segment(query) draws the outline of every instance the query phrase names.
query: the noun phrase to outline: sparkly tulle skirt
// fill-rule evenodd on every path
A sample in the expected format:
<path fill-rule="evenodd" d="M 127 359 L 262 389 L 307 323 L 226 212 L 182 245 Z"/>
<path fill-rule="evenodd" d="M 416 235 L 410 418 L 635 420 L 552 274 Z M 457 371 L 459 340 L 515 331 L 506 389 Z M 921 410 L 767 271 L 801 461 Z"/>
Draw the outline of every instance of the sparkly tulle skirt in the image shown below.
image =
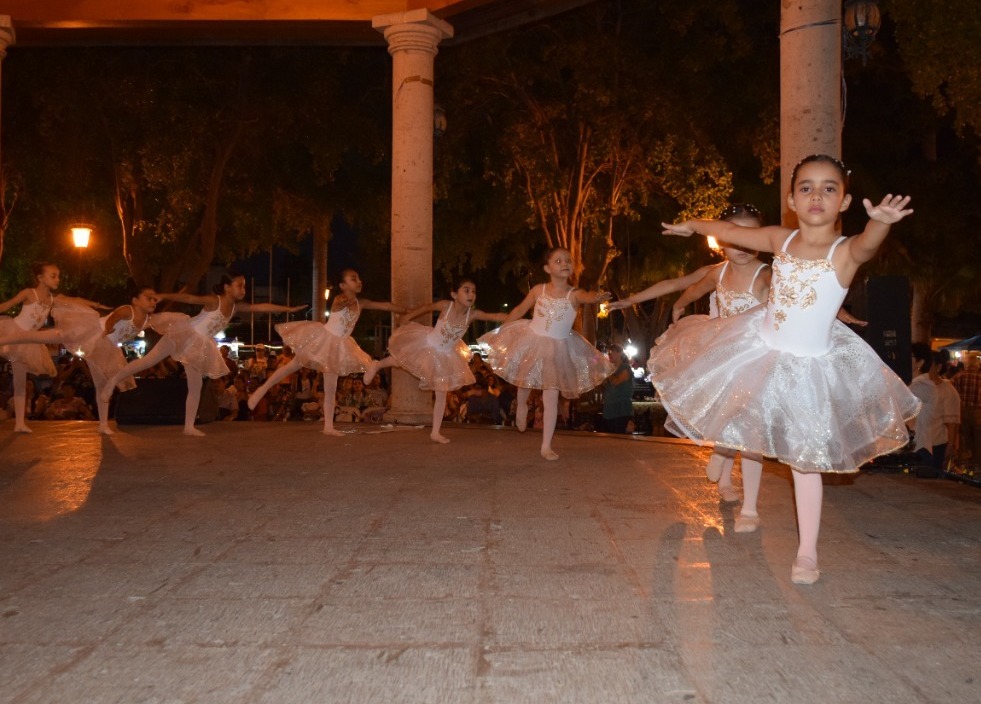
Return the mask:
<path fill-rule="evenodd" d="M 389 353 L 401 367 L 420 380 L 419 387 L 424 390 L 447 391 L 456 389 L 475 383 L 475 378 L 469 367 L 472 351 L 462 340 L 457 340 L 452 346 L 436 346 L 429 340 L 434 328 L 410 322 L 394 330 L 390 338 L 388 348 Z"/>
<path fill-rule="evenodd" d="M 293 349 L 297 360 L 304 366 L 321 372 L 343 376 L 364 372 L 368 364 L 372 361 L 370 356 L 360 348 L 351 336 L 338 336 L 328 331 L 324 324 L 311 321 L 296 321 L 275 325 L 276 329 L 285 343 Z"/>
<path fill-rule="evenodd" d="M 179 313 L 163 313 L 153 315 L 153 328 L 175 345 L 175 350 L 170 356 L 176 361 L 208 378 L 216 378 L 226 375 L 229 371 L 214 339 L 198 332 L 191 324 L 189 316 Z"/>
<path fill-rule="evenodd" d="M 561 339 L 537 334 L 531 328 L 531 319 L 523 319 L 514 321 L 480 337 L 478 341 L 487 348 L 487 361 L 498 376 L 519 387 L 538 389 L 558 389 L 566 398 L 575 398 L 602 383 L 613 372 L 613 367 L 605 355 L 574 330 Z"/>
<path fill-rule="evenodd" d="M 919 413 L 919 401 L 866 343 L 843 324 L 835 320 L 832 331 L 832 348 L 825 354 L 813 357 L 800 356 L 770 348 L 758 334 L 766 311 L 762 308 L 742 314 L 689 324 L 675 330 L 653 349 L 648 365 L 652 381 L 673 423 L 694 441 L 710 441 L 722 446 L 775 458 L 802 472 L 854 472 L 872 458 L 900 449 L 909 442 L 905 421 Z"/>
<path fill-rule="evenodd" d="M 101 319 L 96 311 L 88 307 L 62 304 L 55 307 L 53 313 L 57 329 L 61 332 L 62 346 L 73 354 L 82 357 L 93 373 L 101 373 L 103 379 L 109 379 L 128 364 L 121 349 L 104 335 Z M 121 391 L 136 389 L 136 383 L 130 376 L 116 386 Z"/>
<path fill-rule="evenodd" d="M 57 376 L 57 372 L 48 349 L 44 344 L 33 343 L 25 344 L 0 345 L 0 356 L 12 362 L 18 362 L 24 364 L 27 368 L 28 373 L 39 375 Z M 0 315 L 0 339 L 9 338 L 14 339 L 26 331 L 15 322 L 13 317 Z"/>

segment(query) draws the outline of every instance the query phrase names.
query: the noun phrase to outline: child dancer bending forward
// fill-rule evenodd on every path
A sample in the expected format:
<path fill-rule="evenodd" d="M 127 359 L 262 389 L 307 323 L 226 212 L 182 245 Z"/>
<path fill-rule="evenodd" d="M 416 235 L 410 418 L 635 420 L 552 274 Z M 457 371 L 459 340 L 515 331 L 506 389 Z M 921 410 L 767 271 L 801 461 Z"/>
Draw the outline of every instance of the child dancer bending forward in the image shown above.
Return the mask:
<path fill-rule="evenodd" d="M 758 259 L 756 252 L 720 242 L 726 261 L 697 270 L 705 273 L 698 280 L 688 285 L 673 306 L 672 317 L 676 323 L 659 341 L 666 339 L 688 325 L 716 317 L 726 317 L 744 312 L 766 300 L 770 285 L 770 272 L 767 265 Z M 762 475 L 762 457 L 752 452 L 742 453 L 741 464 L 744 493 L 743 505 L 733 527 L 736 532 L 754 532 L 759 526 L 757 503 Z M 736 502 L 740 498 L 732 483 L 732 472 L 736 451 L 717 445 L 706 467 L 708 479 L 717 483 L 719 495 L 725 502 Z M 723 211 L 719 219 L 744 227 L 760 227 L 763 223 L 759 211 L 750 204 L 732 204 Z M 671 282 L 685 281 L 688 277 L 663 281 L 625 299 L 608 305 L 611 310 L 655 298 L 668 292 Z M 710 316 L 690 316 L 678 322 L 685 308 L 709 292 L 711 296 Z"/>
<path fill-rule="evenodd" d="M 821 472 L 851 473 L 869 460 L 904 446 L 909 440 L 904 420 L 916 416 L 920 403 L 868 345 L 834 318 L 860 265 L 872 259 L 892 225 L 911 213 L 908 197 L 888 195 L 877 205 L 863 201 L 870 219 L 864 231 L 853 238 L 837 237 L 835 226 L 839 215 L 848 207 L 847 172 L 839 160 L 819 154 L 803 160 L 794 170 L 788 205 L 798 216 L 799 230 L 780 227 L 746 228 L 720 221 L 690 221 L 664 226 L 666 235 L 703 234 L 734 245 L 761 251 L 774 251 L 773 276 L 767 305 L 736 316 L 716 319 L 678 331 L 656 347 L 650 361 L 652 381 L 673 421 L 691 438 L 779 459 L 792 467 L 800 543 L 790 576 L 795 584 L 812 584 L 819 579 L 817 548 L 823 490 Z"/>
<path fill-rule="evenodd" d="M 82 357 L 88 368 L 99 397 L 98 402 L 99 433 L 113 435 L 108 422 L 109 401 L 101 399 L 101 392 L 107 381 L 126 366 L 126 360 L 119 345 L 132 340 L 149 325 L 157 300 L 156 292 L 147 286 L 134 291 L 130 305 L 122 306 L 102 318 L 85 300 L 58 296 L 52 313 L 57 324 L 55 328 L 28 332 L 0 341 L 22 343 L 59 344 L 74 354 Z M 128 378 L 118 385 L 121 391 L 135 388 L 135 384 Z"/>
<path fill-rule="evenodd" d="M 531 389 L 542 389 L 544 410 L 541 455 L 547 460 L 559 459 L 551 446 L 557 419 L 559 394 L 572 399 L 602 383 L 613 372 L 613 367 L 605 355 L 572 329 L 579 307 L 585 304 L 595 304 L 611 299 L 608 292 L 587 292 L 571 286 L 568 280 L 572 273 L 572 255 L 565 248 L 552 248 L 547 255 L 544 270 L 550 277 L 549 283 L 534 287 L 520 304 L 515 307 L 498 330 L 483 336 L 478 340 L 489 347 L 488 361 L 494 372 L 518 388 L 516 425 L 523 433 L 527 427 L 528 400 Z M 521 318 L 533 307 L 535 311 L 531 320 Z"/>
<path fill-rule="evenodd" d="M 373 359 L 357 345 L 351 335 L 362 310 L 381 310 L 401 314 L 405 309 L 390 302 L 375 302 L 357 298 L 363 286 L 358 273 L 351 268 L 341 272 L 340 294 L 335 297 L 326 323 L 311 321 L 300 321 L 280 324 L 275 327 L 285 344 L 293 349 L 295 356 L 289 363 L 279 368 L 249 397 L 248 406 L 252 411 L 264 395 L 282 379 L 303 367 L 314 369 L 323 373 L 324 383 L 324 434 L 335 436 L 344 435 L 333 426 L 338 377 L 364 372 Z"/>
<path fill-rule="evenodd" d="M 409 311 L 403 318 L 409 321 L 424 313 L 440 312 L 434 327 L 408 322 L 393 332 L 388 345 L 389 356 L 379 361 L 371 362 L 364 376 L 365 385 L 370 383 L 379 370 L 398 365 L 420 380 L 420 389 L 435 391 L 431 438 L 435 442 L 448 443 L 449 439 L 440 433 L 448 392 L 475 383 L 475 378 L 469 367 L 472 351 L 462 340 L 472 320 L 488 320 L 502 322 L 507 318 L 505 313 L 490 314 L 473 308 L 476 297 L 476 285 L 468 279 L 462 279 L 451 293 L 451 300 L 438 301 Z"/>
<path fill-rule="evenodd" d="M 202 309 L 194 318 L 178 313 L 162 313 L 154 316 L 153 327 L 163 335 L 150 352 L 143 357 L 132 362 L 116 373 L 103 388 L 99 401 L 108 402 L 115 388 L 124 381 L 170 357 L 184 365 L 188 390 L 185 405 L 185 417 L 183 433 L 190 436 L 204 436 L 195 426 L 204 377 L 217 378 L 228 374 L 229 370 L 213 337 L 227 326 L 236 310 L 243 312 L 296 312 L 306 306 L 288 307 L 269 303 L 251 304 L 242 302 L 246 293 L 245 276 L 225 274 L 214 288 L 215 296 L 206 296 L 178 293 L 158 294 L 159 298 L 195 305 L 203 305 Z"/>

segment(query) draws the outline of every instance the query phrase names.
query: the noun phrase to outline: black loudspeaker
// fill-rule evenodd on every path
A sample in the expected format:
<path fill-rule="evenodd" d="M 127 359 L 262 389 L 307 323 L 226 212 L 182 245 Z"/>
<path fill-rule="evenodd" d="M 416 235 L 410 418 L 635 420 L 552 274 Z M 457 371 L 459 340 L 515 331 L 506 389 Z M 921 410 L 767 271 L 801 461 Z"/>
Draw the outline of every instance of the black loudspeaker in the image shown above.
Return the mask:
<path fill-rule="evenodd" d="M 187 391 L 186 380 L 180 377 L 161 379 L 150 378 L 137 380 L 137 389 L 116 394 L 115 418 L 119 425 L 183 425 L 185 402 Z M 207 423 L 217 420 L 218 412 L 218 400 L 212 384 L 206 379 L 203 387 L 197 415 L 197 423 Z"/>
<path fill-rule="evenodd" d="M 869 278 L 866 283 L 867 314 L 868 325 L 864 333 L 865 339 L 889 367 L 907 384 L 911 381 L 912 373 L 911 350 L 911 331 L 909 282 L 907 278 L 902 276 L 883 276 Z"/>

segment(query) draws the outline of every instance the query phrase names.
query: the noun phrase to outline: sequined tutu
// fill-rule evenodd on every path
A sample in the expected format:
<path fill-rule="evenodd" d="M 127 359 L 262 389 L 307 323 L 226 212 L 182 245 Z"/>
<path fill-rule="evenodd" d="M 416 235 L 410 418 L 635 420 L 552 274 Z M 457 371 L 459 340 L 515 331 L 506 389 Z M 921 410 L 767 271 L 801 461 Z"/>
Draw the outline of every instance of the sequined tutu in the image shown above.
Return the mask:
<path fill-rule="evenodd" d="M 39 375 L 57 376 L 57 372 L 48 349 L 44 344 L 33 343 L 25 344 L 0 345 L 0 357 L 6 358 L 11 362 L 18 362 L 24 364 L 27 368 L 28 373 Z M 25 330 L 18 325 L 12 317 L 0 314 L 0 339 L 7 338 L 16 339 L 16 337 L 24 334 Z"/>
<path fill-rule="evenodd" d="M 370 356 L 360 348 L 352 337 L 335 335 L 327 330 L 324 324 L 311 321 L 297 321 L 275 325 L 276 329 L 285 343 L 294 350 L 295 358 L 304 366 L 321 372 L 343 376 L 364 372 L 368 364 L 372 361 Z"/>
<path fill-rule="evenodd" d="M 758 334 L 766 311 L 761 307 L 739 315 L 709 320 L 679 328 L 653 349 L 648 365 L 652 381 L 671 419 L 689 438 L 775 458 L 802 472 L 853 473 L 867 461 L 905 446 L 909 439 L 905 421 L 917 415 L 919 403 L 903 383 L 862 339 L 837 320 L 832 327 L 832 348 L 822 356 L 800 356 L 769 347 Z"/>
<path fill-rule="evenodd" d="M 419 388 L 424 390 L 447 391 L 456 389 L 475 383 L 475 378 L 469 367 L 472 351 L 461 339 L 448 346 L 440 346 L 433 343 L 431 339 L 433 328 L 417 323 L 409 322 L 395 330 L 390 337 L 388 348 L 389 353 L 401 367 L 420 380 Z"/>
<path fill-rule="evenodd" d="M 488 348 L 487 361 L 496 373 L 507 381 L 519 387 L 539 389 L 557 389 L 567 398 L 575 398 L 602 383 L 614 370 L 607 357 L 574 330 L 559 339 L 537 334 L 531 328 L 531 319 L 519 319 L 480 337 L 479 342 Z"/>
<path fill-rule="evenodd" d="M 106 379 L 110 379 L 127 364 L 121 349 L 105 336 L 101 318 L 96 311 L 86 306 L 68 305 L 61 303 L 52 312 L 58 329 L 61 333 L 62 346 L 74 355 L 82 356 L 90 370 L 97 370 Z M 121 391 L 136 389 L 136 383 L 130 376 L 116 386 Z"/>
<path fill-rule="evenodd" d="M 229 370 L 214 339 L 201 334 L 191 324 L 191 317 L 181 313 L 163 313 L 153 315 L 153 328 L 175 344 L 175 350 L 170 356 L 176 361 L 208 378 L 217 378 L 228 374 Z"/>

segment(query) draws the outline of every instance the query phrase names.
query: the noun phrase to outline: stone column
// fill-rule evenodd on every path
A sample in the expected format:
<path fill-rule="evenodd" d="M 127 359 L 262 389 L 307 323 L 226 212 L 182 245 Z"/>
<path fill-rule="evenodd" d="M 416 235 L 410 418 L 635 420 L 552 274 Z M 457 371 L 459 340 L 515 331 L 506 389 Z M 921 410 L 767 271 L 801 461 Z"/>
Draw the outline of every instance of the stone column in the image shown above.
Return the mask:
<path fill-rule="evenodd" d="M 15 43 L 15 32 L 9 15 L 0 15 L 0 65 L 5 57 L 7 48 L 11 45 Z M 2 173 L 2 154 L 0 154 L 0 173 Z M 0 186 L 5 182 L 1 177 L 0 179 Z M 2 87 L 2 78 L 0 78 L 0 87 Z"/>
<path fill-rule="evenodd" d="M 796 218 L 786 205 L 793 167 L 806 156 L 820 152 L 841 158 L 841 83 L 842 79 L 841 54 L 841 0 L 797 0 L 782 3 L 780 59 L 781 70 L 780 141 L 781 165 L 781 209 L 784 226 L 796 226 Z"/>
<path fill-rule="evenodd" d="M 433 171 L 434 109 L 433 89 L 434 61 L 439 42 L 453 36 L 453 27 L 423 9 L 374 17 L 372 26 L 384 34 L 393 62 L 392 210 L 391 215 L 391 295 L 394 302 L 409 309 L 432 302 Z M 398 422 L 421 423 L 432 418 L 431 392 L 419 391 L 417 379 L 399 369 L 393 369 L 390 418 Z"/>

